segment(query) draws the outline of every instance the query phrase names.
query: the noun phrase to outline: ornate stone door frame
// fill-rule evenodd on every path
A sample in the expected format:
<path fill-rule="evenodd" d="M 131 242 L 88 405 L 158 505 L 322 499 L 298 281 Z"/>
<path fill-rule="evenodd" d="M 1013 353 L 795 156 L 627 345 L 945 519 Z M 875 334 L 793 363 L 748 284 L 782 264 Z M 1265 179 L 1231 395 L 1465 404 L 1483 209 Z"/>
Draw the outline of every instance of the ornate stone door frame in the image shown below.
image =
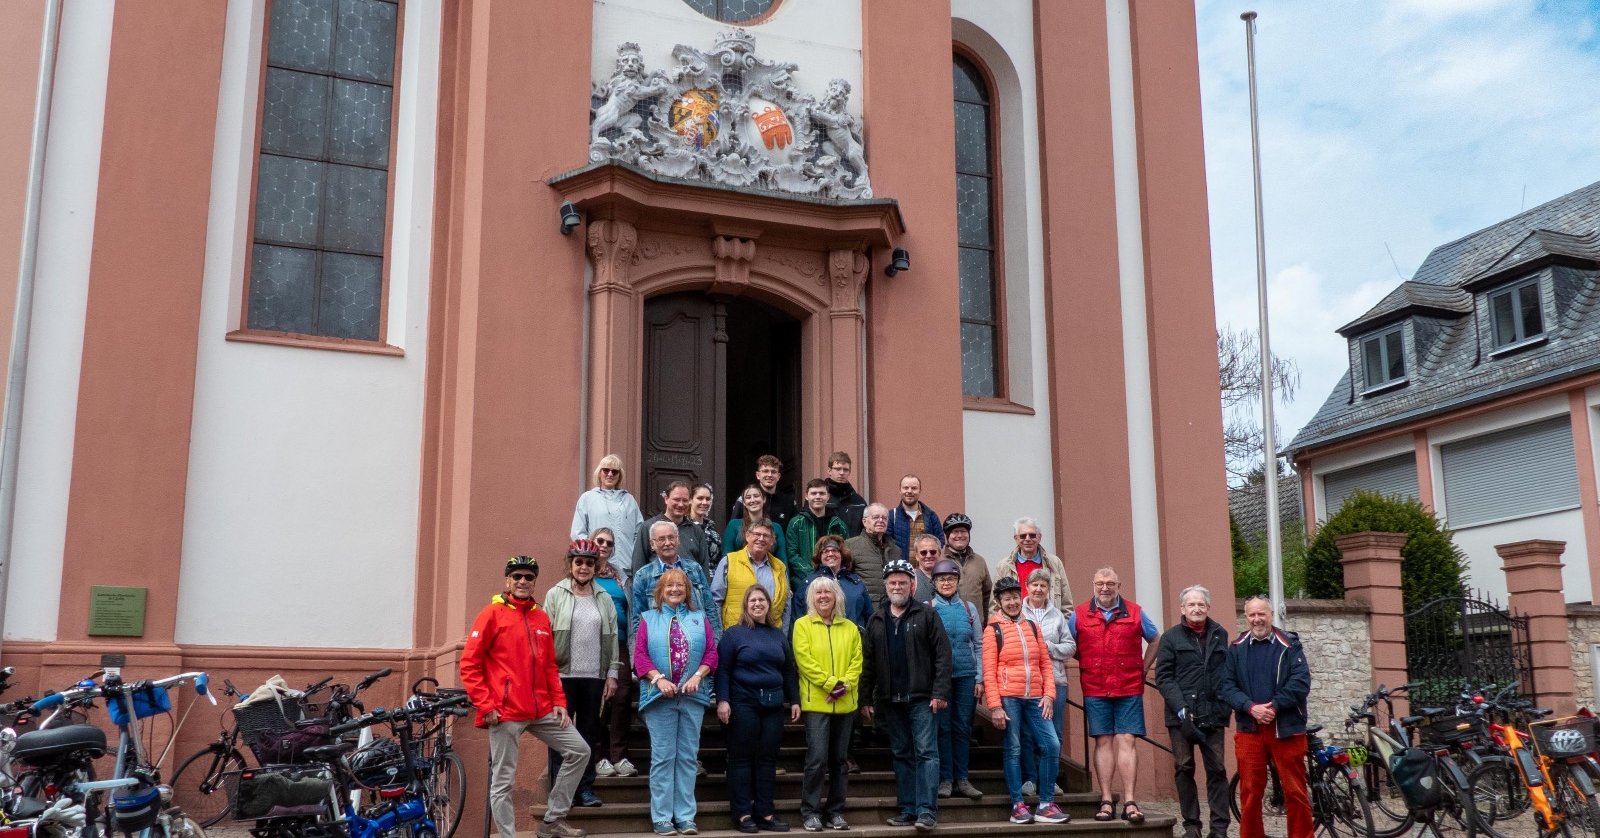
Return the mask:
<path fill-rule="evenodd" d="M 748 295 L 789 313 L 801 322 L 802 469 L 821 468 L 821 458 L 835 448 L 851 451 L 866 466 L 864 414 L 865 334 L 863 300 L 874 248 L 885 248 L 905 230 L 896 201 L 889 199 L 841 202 L 737 191 L 647 175 L 618 164 L 598 164 L 557 177 L 550 184 L 583 211 L 593 278 L 590 284 L 586 464 L 612 451 L 623 455 L 635 479 L 640 476 L 644 299 L 662 294 L 699 289 L 730 296 Z"/>

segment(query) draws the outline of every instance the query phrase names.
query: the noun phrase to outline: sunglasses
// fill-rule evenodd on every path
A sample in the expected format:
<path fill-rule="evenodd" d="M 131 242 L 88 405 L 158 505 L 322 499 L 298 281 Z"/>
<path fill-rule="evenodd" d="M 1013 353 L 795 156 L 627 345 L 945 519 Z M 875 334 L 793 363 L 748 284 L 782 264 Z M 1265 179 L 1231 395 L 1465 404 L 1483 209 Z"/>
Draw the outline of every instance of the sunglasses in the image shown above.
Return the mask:
<path fill-rule="evenodd" d="M 597 562 L 593 559 L 584 557 L 575 557 L 572 561 L 573 566 L 594 566 Z"/>
<path fill-rule="evenodd" d="M 514 573 L 509 576 L 514 581 L 534 581 L 538 577 L 534 574 L 528 573 Z"/>
<path fill-rule="evenodd" d="M 604 468 L 599 469 L 602 474 L 620 474 L 620 469 L 610 468 Z"/>
<path fill-rule="evenodd" d="M 916 553 L 920 556 L 936 556 L 941 555 L 941 550 L 920 550 Z"/>
<path fill-rule="evenodd" d="M 605 540 L 595 539 L 594 542 L 597 546 L 604 547 L 613 546 L 614 542 L 610 540 Z"/>
<path fill-rule="evenodd" d="M 1039 534 L 1035 533 L 1025 533 L 1017 535 L 1018 539 L 1030 540 L 1034 540 L 1040 538 Z"/>

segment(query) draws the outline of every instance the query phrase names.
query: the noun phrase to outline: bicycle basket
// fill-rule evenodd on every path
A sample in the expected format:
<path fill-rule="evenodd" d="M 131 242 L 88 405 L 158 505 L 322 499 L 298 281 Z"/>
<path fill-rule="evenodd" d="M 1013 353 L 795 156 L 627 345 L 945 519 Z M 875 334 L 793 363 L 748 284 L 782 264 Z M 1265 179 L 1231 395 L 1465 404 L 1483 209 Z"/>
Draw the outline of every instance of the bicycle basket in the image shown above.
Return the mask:
<path fill-rule="evenodd" d="M 1458 716 L 1442 716 L 1418 727 L 1422 744 L 1427 747 L 1439 748 L 1456 747 L 1464 744 L 1488 741 L 1489 735 L 1487 725 L 1481 718 Z"/>
<path fill-rule="evenodd" d="M 232 710 L 240 734 L 247 745 L 253 750 L 257 748 L 263 734 L 278 734 L 295 729 L 296 723 L 304 719 L 304 704 L 298 699 L 286 698 L 281 701 L 260 701 L 246 705 L 237 706 Z"/>
<path fill-rule="evenodd" d="M 325 765 L 273 766 L 229 772 L 222 779 L 229 803 L 229 811 L 234 820 L 260 820 L 283 817 L 299 817 L 332 816 L 334 782 L 331 769 Z"/>
<path fill-rule="evenodd" d="M 398 742 L 392 739 L 381 738 L 348 755 L 347 764 L 352 774 L 361 785 L 370 789 L 381 789 L 403 784 L 407 779 L 405 775 L 405 759 Z"/>
<path fill-rule="evenodd" d="M 1583 716 L 1574 716 L 1530 724 L 1536 752 L 1543 756 L 1557 759 L 1585 755 L 1596 750 L 1595 718 Z"/>

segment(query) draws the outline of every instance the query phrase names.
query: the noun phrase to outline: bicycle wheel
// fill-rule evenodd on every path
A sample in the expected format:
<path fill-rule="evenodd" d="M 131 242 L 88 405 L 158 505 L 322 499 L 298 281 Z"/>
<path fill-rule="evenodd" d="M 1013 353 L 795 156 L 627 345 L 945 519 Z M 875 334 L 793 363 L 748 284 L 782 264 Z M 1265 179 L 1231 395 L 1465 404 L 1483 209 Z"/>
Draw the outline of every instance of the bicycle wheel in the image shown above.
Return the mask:
<path fill-rule="evenodd" d="M 204 827 L 215 826 L 228 815 L 229 801 L 222 781 L 226 773 L 244 769 L 246 765 L 244 758 L 237 750 L 222 750 L 220 745 L 212 745 L 191 755 L 182 763 L 173 776 L 171 784 L 177 805 L 190 817 Z"/>
<path fill-rule="evenodd" d="M 1553 772 L 1552 779 L 1556 788 L 1556 804 L 1559 811 L 1564 817 L 1563 825 L 1575 836 L 1600 836 L 1600 800 L 1596 794 L 1585 794 L 1569 774 L 1569 769 L 1557 773 Z"/>
<path fill-rule="evenodd" d="M 1268 767 L 1267 785 L 1264 790 L 1262 808 L 1264 817 L 1282 817 L 1285 813 L 1284 795 L 1275 769 L 1269 762 Z M 1235 822 L 1239 821 L 1241 812 L 1239 788 L 1240 776 L 1236 773 L 1230 779 L 1229 789 L 1230 809 Z"/>
<path fill-rule="evenodd" d="M 1353 782 L 1341 768 L 1324 769 L 1313 790 L 1314 819 L 1318 827 L 1326 831 L 1330 835 L 1346 835 L 1362 838 L 1374 834 L 1373 814 L 1359 779 Z"/>
<path fill-rule="evenodd" d="M 1512 834 L 1521 832 L 1513 822 L 1527 811 L 1530 805 L 1528 794 L 1515 767 L 1508 758 L 1491 758 L 1473 768 L 1468 775 L 1469 793 L 1474 811 L 1478 819 L 1478 828 L 1495 838 L 1512 838 Z"/>
<path fill-rule="evenodd" d="M 1368 760 L 1363 766 L 1363 792 L 1370 806 L 1374 829 L 1371 834 L 1376 838 L 1396 838 L 1409 832 L 1414 824 L 1414 819 L 1398 787 L 1393 781 L 1389 772 L 1379 759 L 1372 757 L 1369 752 Z"/>
<path fill-rule="evenodd" d="M 452 838 L 461 820 L 465 803 L 466 787 L 466 774 L 462 760 L 454 751 L 434 755 L 426 784 L 430 812 L 442 838 Z"/>

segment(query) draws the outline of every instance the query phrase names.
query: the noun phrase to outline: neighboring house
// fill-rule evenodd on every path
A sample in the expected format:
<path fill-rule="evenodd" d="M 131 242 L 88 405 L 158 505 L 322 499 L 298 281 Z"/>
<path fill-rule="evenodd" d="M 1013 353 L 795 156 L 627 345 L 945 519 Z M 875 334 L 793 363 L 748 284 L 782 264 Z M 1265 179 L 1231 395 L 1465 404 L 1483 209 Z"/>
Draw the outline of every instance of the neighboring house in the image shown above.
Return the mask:
<path fill-rule="evenodd" d="M 1598 182 L 1433 250 L 1416 273 L 1365 314 L 1337 331 L 1349 341 L 1350 368 L 1320 409 L 1286 448 L 1302 479 L 1307 521 L 1326 520 L 1356 488 L 1418 498 L 1441 516 L 1468 557 L 1472 585 L 1503 596 L 1507 587 L 1495 545 L 1535 538 L 1566 541 L 1564 584 L 1567 601 L 1594 601 L 1594 585 L 1600 582 L 1600 514 L 1596 501 L 1595 414 L 1600 398 L 1600 187 Z"/>
<path fill-rule="evenodd" d="M 1254 544 L 1264 541 L 1267 527 L 1267 510 L 1264 498 L 1264 482 L 1252 482 L 1241 486 L 1230 488 L 1228 502 L 1230 515 L 1237 524 L 1241 534 L 1246 540 Z M 1304 526 L 1301 483 L 1298 475 L 1290 474 L 1278 477 L 1278 500 L 1280 532 L 1288 533 L 1295 528 Z"/>

